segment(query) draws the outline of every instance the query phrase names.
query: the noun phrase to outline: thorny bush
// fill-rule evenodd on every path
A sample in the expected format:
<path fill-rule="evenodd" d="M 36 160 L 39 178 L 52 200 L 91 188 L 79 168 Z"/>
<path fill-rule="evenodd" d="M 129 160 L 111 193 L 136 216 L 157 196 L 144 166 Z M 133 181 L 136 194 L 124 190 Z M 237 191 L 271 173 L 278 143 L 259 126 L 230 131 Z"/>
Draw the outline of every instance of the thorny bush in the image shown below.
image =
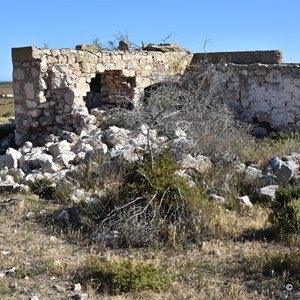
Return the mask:
<path fill-rule="evenodd" d="M 250 139 L 245 126 L 236 121 L 233 110 L 224 101 L 225 81 L 224 74 L 216 69 L 217 67 L 207 62 L 198 63 L 197 70 L 187 72 L 182 76 L 176 79 L 172 78 L 167 79 L 162 83 L 151 86 L 146 89 L 144 100 L 132 110 L 128 110 L 117 108 L 111 111 L 113 124 L 119 123 L 134 131 L 142 125 L 146 125 L 149 131 L 153 129 L 157 130 L 158 134 L 168 137 L 167 143 L 173 154 L 177 158 L 187 153 L 194 155 L 201 154 L 209 156 L 214 162 L 229 161 L 235 159 L 236 155 L 235 151 L 236 145 Z M 178 138 L 182 133 L 187 135 L 185 139 Z M 149 144 L 147 150 L 151 150 L 151 145 Z"/>

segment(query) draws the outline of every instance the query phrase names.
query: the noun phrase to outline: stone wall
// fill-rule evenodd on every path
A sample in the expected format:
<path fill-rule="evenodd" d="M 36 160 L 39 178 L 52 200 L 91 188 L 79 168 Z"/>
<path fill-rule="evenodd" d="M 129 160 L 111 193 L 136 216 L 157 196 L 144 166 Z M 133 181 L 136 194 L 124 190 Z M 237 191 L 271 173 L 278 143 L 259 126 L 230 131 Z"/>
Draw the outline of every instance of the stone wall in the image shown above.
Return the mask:
<path fill-rule="evenodd" d="M 268 125 L 273 129 L 288 131 L 300 131 L 300 66 L 296 64 L 267 65 L 263 64 L 243 65 L 228 64 L 226 68 L 227 80 L 225 92 L 227 102 L 233 107 L 241 119 L 253 123 L 262 123 Z"/>
<path fill-rule="evenodd" d="M 23 145 L 25 141 L 29 140 L 37 144 L 42 135 L 46 136 L 50 134 L 60 135 L 64 132 L 74 132 L 81 135 L 87 123 L 93 123 L 93 119 L 90 113 L 91 109 L 106 104 L 115 105 L 121 103 L 128 105 L 134 105 L 144 94 L 145 88 L 162 81 L 170 76 L 176 76 L 194 68 L 189 67 L 198 61 L 204 54 L 191 54 L 187 51 L 177 49 L 171 52 L 153 51 L 99 51 L 87 46 L 75 49 L 41 49 L 34 47 L 12 48 L 13 70 L 13 84 L 15 104 L 16 126 L 16 145 Z M 219 64 L 219 70 L 224 73 L 226 84 L 224 96 L 239 118 L 246 121 L 268 124 L 271 128 L 281 130 L 295 130 L 300 131 L 300 66 L 295 64 L 281 64 L 281 51 L 261 51 L 259 52 L 249 52 L 227 53 L 231 60 L 239 63 Z M 247 64 L 255 60 L 269 64 Z M 216 55 L 217 62 L 220 56 Z"/>
<path fill-rule="evenodd" d="M 141 51 L 99 51 L 84 46 L 86 50 L 61 49 L 40 49 L 35 47 L 12 48 L 13 72 L 13 84 L 15 104 L 16 126 L 16 145 L 22 145 L 26 140 L 37 141 L 40 135 L 44 133 L 50 133 L 59 134 L 63 130 L 80 133 L 84 125 L 87 108 L 98 106 L 102 103 L 116 104 L 121 102 L 136 103 L 143 94 L 145 88 L 151 85 L 162 81 L 167 77 L 182 74 L 190 63 L 193 55 L 184 50 L 175 52 Z"/>
<path fill-rule="evenodd" d="M 226 52 L 199 53 L 194 54 L 192 63 L 196 63 L 202 60 L 208 60 L 214 64 L 222 62 L 228 62 L 236 64 L 253 64 L 257 63 L 268 64 L 280 64 L 282 61 L 282 55 L 281 51 L 275 50 L 271 50 L 269 51 L 248 51 Z"/>

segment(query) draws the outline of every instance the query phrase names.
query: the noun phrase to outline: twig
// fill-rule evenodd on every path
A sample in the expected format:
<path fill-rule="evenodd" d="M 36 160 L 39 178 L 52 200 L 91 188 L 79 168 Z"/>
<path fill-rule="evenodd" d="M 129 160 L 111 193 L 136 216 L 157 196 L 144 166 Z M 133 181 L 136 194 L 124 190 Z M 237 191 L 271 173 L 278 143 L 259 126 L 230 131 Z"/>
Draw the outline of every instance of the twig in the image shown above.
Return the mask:
<path fill-rule="evenodd" d="M 100 229 L 106 221 L 107 222 L 110 218 L 111 220 L 112 215 L 118 211 L 119 211 L 136 202 L 139 200 L 143 199 L 143 197 L 138 197 L 133 200 L 134 201 L 129 202 L 124 205 L 120 207 L 118 207 L 109 213 L 107 217 L 101 222 L 101 224 L 96 231 L 96 232 L 100 230 Z"/>
<path fill-rule="evenodd" d="M 127 219 L 127 222 L 132 219 L 144 213 L 146 210 L 154 200 L 156 197 L 158 193 L 159 192 L 156 192 L 151 199 L 147 205 L 146 205 L 142 211 L 134 215 Z"/>
<path fill-rule="evenodd" d="M 152 188 L 152 186 L 153 186 L 150 180 L 145 174 L 138 170 L 136 171 L 141 175 L 148 181 Z"/>

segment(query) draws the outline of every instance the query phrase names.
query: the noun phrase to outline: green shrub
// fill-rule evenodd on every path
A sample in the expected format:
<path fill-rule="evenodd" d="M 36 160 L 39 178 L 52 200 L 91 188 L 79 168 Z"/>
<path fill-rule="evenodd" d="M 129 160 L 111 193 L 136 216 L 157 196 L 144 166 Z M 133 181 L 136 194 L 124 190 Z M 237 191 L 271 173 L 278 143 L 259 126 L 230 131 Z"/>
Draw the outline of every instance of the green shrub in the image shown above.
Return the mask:
<path fill-rule="evenodd" d="M 295 186 L 289 185 L 285 187 L 281 186 L 276 190 L 275 199 L 275 201 L 273 207 L 276 208 L 282 208 L 287 205 L 286 204 L 292 200 L 300 198 L 300 186 Z"/>
<path fill-rule="evenodd" d="M 270 215 L 270 221 L 277 229 L 280 233 L 287 234 L 300 233 L 300 186 L 288 186 L 286 187 L 279 187 L 276 192 L 274 204 L 272 206 L 273 211 Z"/>
<path fill-rule="evenodd" d="M 168 276 L 162 272 L 160 268 L 152 263 L 146 263 L 142 261 L 125 259 L 116 261 L 110 260 L 100 259 L 96 257 L 89 257 L 87 264 L 87 269 L 86 273 L 88 280 L 92 281 L 92 286 L 102 292 L 116 295 L 117 294 L 132 292 L 139 292 L 143 290 L 151 290 L 159 292 L 165 289 L 170 280 Z"/>
<path fill-rule="evenodd" d="M 144 154 L 143 159 L 129 165 L 117 192 L 107 194 L 99 200 L 99 202 L 84 206 L 85 216 L 89 224 L 93 223 L 97 227 L 99 232 L 118 231 L 118 244 L 122 246 L 133 246 L 137 247 L 144 246 L 154 243 L 184 244 L 188 242 L 192 242 L 197 243 L 209 232 L 213 219 L 219 211 L 214 205 L 207 200 L 203 192 L 197 187 L 189 187 L 184 179 L 173 173 L 180 168 L 168 155 L 162 154 L 155 155 L 153 159 L 150 154 Z"/>
<path fill-rule="evenodd" d="M 282 208 L 272 212 L 270 216 L 270 220 L 273 225 L 277 228 L 279 232 L 286 234 L 293 233 L 300 233 L 300 198 L 289 201 L 283 208 L 282 206 Z"/>
<path fill-rule="evenodd" d="M 32 192 L 45 199 L 52 199 L 54 198 L 55 188 L 55 184 L 51 179 L 45 178 L 41 178 L 43 179 L 38 179 L 33 182 L 30 183 L 29 186 Z"/>
<path fill-rule="evenodd" d="M 66 202 L 69 200 L 71 192 L 72 192 L 73 188 L 71 185 L 63 182 L 62 182 L 57 185 L 53 194 L 53 199 L 60 202 Z"/>

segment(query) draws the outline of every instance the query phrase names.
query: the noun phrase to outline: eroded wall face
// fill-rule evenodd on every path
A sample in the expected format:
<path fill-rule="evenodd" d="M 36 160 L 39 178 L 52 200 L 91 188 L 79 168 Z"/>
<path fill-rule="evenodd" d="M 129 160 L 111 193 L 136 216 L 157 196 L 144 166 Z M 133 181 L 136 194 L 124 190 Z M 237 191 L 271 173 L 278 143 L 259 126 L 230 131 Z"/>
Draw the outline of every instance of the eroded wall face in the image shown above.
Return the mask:
<path fill-rule="evenodd" d="M 183 74 L 199 55 L 190 54 L 185 51 L 169 52 L 164 53 L 155 51 L 107 51 L 60 49 L 41 49 L 34 47 L 14 48 L 12 52 L 13 64 L 13 81 L 16 121 L 16 144 L 21 145 L 28 140 L 38 143 L 39 139 L 52 133 L 59 136 L 65 131 L 81 134 L 85 126 L 94 121 L 88 110 L 104 103 L 113 104 L 128 103 L 136 103 L 144 93 L 144 88 L 163 81 L 166 77 Z M 249 65 L 223 64 L 218 67 L 224 73 L 225 85 L 224 96 L 229 105 L 233 108 L 237 116 L 245 121 L 267 124 L 274 129 L 300 131 L 300 65 L 292 64 L 287 65 L 279 64 L 253 64 Z M 280 57 L 279 52 L 273 50 L 272 57 L 277 61 Z"/>
<path fill-rule="evenodd" d="M 63 131 L 70 131 L 79 134 L 85 125 L 86 117 L 88 113 L 86 100 L 91 102 L 94 107 L 99 103 L 119 104 L 122 100 L 136 103 L 143 94 L 145 87 L 162 81 L 168 76 L 182 74 L 190 63 L 193 55 L 184 51 L 161 53 L 163 52 L 139 51 L 89 51 L 66 49 L 39 49 L 35 47 L 26 47 L 12 49 L 13 67 L 13 81 L 15 101 L 16 123 L 16 145 L 22 145 L 26 140 L 37 141 L 44 134 L 54 133 L 59 135 Z M 90 95 L 90 82 L 99 74 L 101 78 L 99 95 Z M 93 97 L 96 99 L 88 99 Z"/>
<path fill-rule="evenodd" d="M 300 66 L 296 64 L 282 65 L 284 64 L 272 65 L 253 64 L 248 66 L 244 65 L 228 65 L 226 72 L 228 72 L 225 94 L 227 101 L 235 110 L 241 119 L 248 122 L 255 123 L 269 124 L 272 129 L 294 131 L 300 131 Z"/>

